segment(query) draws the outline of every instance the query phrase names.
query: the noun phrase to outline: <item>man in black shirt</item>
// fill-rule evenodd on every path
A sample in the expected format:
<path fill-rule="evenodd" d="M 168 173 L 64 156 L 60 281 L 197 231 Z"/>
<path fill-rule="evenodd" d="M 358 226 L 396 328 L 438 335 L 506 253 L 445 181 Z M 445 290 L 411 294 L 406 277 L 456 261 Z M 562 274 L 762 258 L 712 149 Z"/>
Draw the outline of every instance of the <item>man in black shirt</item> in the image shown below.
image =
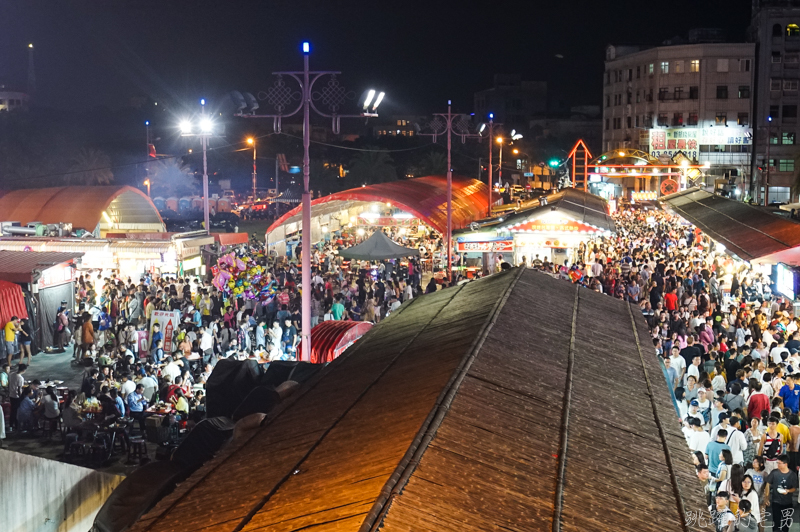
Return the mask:
<path fill-rule="evenodd" d="M 698 348 L 694 344 L 694 337 L 690 334 L 687 339 L 687 346 L 680 351 L 680 355 L 685 359 L 687 368 L 692 364 L 692 361 L 695 356 L 703 356 L 703 352 Z"/>
<path fill-rule="evenodd" d="M 769 473 L 764 482 L 764 499 L 767 510 L 773 517 L 773 531 L 780 532 L 789 532 L 794 512 L 792 494 L 798 489 L 798 476 L 796 472 L 790 471 L 788 463 L 789 459 L 787 455 L 783 454 L 777 457 L 777 468 Z"/>

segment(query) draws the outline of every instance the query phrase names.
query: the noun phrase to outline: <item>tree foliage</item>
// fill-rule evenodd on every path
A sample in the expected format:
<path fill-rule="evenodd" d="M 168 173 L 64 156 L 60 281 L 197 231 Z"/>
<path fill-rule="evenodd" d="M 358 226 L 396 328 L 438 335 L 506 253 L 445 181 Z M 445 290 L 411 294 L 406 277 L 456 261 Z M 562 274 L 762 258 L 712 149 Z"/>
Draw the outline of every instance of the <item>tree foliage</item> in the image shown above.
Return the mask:
<path fill-rule="evenodd" d="M 361 151 L 351 160 L 348 177 L 350 182 L 349 186 L 357 186 L 361 184 L 372 184 L 393 181 L 397 179 L 397 172 L 393 160 L 387 151 L 381 150 L 374 147 L 365 147 L 366 151 Z"/>
<path fill-rule="evenodd" d="M 71 162 L 70 170 L 66 177 L 68 183 L 74 185 L 84 185 L 88 186 L 99 185 L 108 185 L 112 183 L 114 178 L 111 168 L 112 164 L 108 155 L 102 151 L 91 148 L 83 148 L 76 153 Z"/>
<path fill-rule="evenodd" d="M 194 175 L 188 165 L 184 163 L 181 158 L 166 158 L 147 163 L 147 174 L 151 184 L 152 195 L 176 196 L 180 196 L 193 194 L 197 185 Z"/>

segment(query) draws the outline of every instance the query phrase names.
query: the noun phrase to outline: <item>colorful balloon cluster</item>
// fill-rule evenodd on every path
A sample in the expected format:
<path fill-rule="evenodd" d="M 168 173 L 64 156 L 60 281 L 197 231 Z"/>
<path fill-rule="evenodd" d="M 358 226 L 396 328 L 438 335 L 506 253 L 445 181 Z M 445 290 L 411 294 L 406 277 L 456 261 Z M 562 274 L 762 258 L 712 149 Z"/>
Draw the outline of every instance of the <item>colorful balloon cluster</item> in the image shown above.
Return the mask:
<path fill-rule="evenodd" d="M 262 266 L 256 264 L 254 260 L 243 254 L 237 256 L 234 252 L 219 257 L 217 265 L 212 267 L 213 278 L 212 283 L 223 295 L 225 299 L 232 298 L 258 299 L 265 303 L 269 303 L 276 294 L 275 282 L 270 277 Z"/>

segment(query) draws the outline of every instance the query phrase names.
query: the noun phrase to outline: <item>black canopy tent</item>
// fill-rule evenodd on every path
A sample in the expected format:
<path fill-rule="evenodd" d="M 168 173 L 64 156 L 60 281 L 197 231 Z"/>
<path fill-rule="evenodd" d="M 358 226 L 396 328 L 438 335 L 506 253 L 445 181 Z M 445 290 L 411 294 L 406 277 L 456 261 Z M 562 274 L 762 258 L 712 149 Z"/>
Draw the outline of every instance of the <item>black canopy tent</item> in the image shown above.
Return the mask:
<path fill-rule="evenodd" d="M 346 249 L 340 251 L 339 254 L 342 258 L 371 261 L 376 260 L 393 259 L 420 255 L 417 249 L 403 247 L 394 242 L 380 230 L 376 230 L 368 239 L 361 243 Z"/>

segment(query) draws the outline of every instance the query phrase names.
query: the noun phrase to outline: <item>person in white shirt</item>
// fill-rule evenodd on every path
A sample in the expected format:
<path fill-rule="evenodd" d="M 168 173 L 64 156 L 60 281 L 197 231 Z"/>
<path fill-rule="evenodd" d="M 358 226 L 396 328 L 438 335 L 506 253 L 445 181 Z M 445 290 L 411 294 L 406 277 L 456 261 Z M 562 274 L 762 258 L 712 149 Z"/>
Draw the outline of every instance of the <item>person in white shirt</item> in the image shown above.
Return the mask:
<path fill-rule="evenodd" d="M 123 399 L 126 400 L 129 393 L 135 391 L 136 385 L 129 374 L 124 374 L 121 378 L 122 383 L 120 389 L 120 393 Z"/>
<path fill-rule="evenodd" d="M 687 435 L 687 443 L 691 451 L 694 452 L 699 451 L 705 453 L 708 444 L 711 440 L 709 434 L 701 427 L 701 422 L 694 418 L 690 418 L 688 422 L 689 428 L 691 432 Z"/>
<path fill-rule="evenodd" d="M 699 383 L 699 367 L 701 363 L 701 357 L 702 356 L 698 355 L 693 358 L 692 364 L 685 370 L 683 382 L 686 387 L 686 381 L 689 376 L 694 376 Z"/>
<path fill-rule="evenodd" d="M 166 357 L 167 363 L 162 371 L 162 375 L 171 377 L 171 381 L 175 383 L 175 378 L 181 375 L 181 366 L 174 362 L 171 356 Z"/>
<path fill-rule="evenodd" d="M 785 346 L 785 342 L 780 342 L 782 343 L 776 345 L 771 349 L 770 354 L 770 360 L 776 364 L 780 364 L 782 361 L 782 354 L 784 353 L 788 356 L 790 355 L 789 350 Z"/>
<path fill-rule="evenodd" d="M 686 370 L 686 364 L 684 358 L 680 354 L 680 348 L 676 346 L 672 348 L 672 352 L 669 358 L 671 367 L 674 368 L 676 373 L 677 373 L 679 382 L 683 382 L 683 377 Z"/>

